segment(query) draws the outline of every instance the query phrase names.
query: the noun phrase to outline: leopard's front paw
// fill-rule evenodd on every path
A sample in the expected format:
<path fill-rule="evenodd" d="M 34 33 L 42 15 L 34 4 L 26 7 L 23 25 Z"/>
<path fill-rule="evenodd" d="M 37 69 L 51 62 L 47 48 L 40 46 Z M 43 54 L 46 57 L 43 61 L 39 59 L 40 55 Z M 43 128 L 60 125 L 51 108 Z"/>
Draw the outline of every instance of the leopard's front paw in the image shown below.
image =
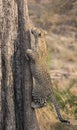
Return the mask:
<path fill-rule="evenodd" d="M 30 49 L 27 49 L 25 54 L 26 60 L 30 61 L 29 60 L 29 55 L 28 54 Z"/>
<path fill-rule="evenodd" d="M 27 56 L 28 55 L 33 52 L 32 51 L 31 49 L 27 49 L 26 52 Z"/>
<path fill-rule="evenodd" d="M 35 54 L 32 49 L 27 49 L 26 52 L 27 56 L 32 60 L 34 61 L 35 59 Z"/>

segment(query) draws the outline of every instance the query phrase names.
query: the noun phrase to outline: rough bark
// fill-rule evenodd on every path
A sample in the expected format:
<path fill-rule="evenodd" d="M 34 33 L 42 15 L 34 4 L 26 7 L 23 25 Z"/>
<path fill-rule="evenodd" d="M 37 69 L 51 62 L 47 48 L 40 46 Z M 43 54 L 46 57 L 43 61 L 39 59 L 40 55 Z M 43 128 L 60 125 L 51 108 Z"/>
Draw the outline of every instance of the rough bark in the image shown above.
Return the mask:
<path fill-rule="evenodd" d="M 0 15 L 1 15 L 1 24 L 0 29 L 1 33 L 0 31 L 1 37 L 1 63 L 2 67 L 1 70 L 2 74 L 1 91 L 1 102 L 2 106 L 1 104 L 2 113 L 1 126 L 0 125 L 1 129 L 2 130 L 6 130 L 4 129 L 9 130 L 9 129 L 11 130 L 15 130 L 15 119 L 14 102 L 14 97 L 13 99 L 14 95 L 13 82 L 12 65 L 12 58 L 14 51 L 14 47 L 15 33 L 16 29 L 15 28 L 15 12 L 13 11 L 16 11 L 14 4 L 14 0 L 13 1 L 9 0 L 7 1 L 3 0 L 2 2 L 1 0 L 1 7 L 2 11 Z"/>
<path fill-rule="evenodd" d="M 31 110 L 31 96 L 32 82 L 32 78 L 30 70 L 29 61 L 27 61 L 25 57 L 25 53 L 27 48 L 30 48 L 30 39 L 29 22 L 29 18 L 27 6 L 27 1 L 25 0 L 16 0 L 18 1 L 12 0 L 0 0 L 0 130 L 39 130 L 35 112 L 32 108 Z"/>
<path fill-rule="evenodd" d="M 1 59 L 1 30 L 0 33 L 0 130 L 1 128 L 2 116 L 2 107 L 1 94 L 1 82 L 2 76 L 2 72 Z M 1 22 L 2 16 L 1 14 L 0 25 L 0 29 L 2 29 L 1 26 Z M 0 6 L 0 11 L 2 15 L 2 7 Z M 3 5 L 2 4 L 2 0 L 0 1 L 0 5 Z"/>
<path fill-rule="evenodd" d="M 29 18 L 27 5 L 27 1 L 25 0 L 18 0 L 18 20 L 19 18 L 18 22 L 18 26 L 19 36 L 20 34 L 19 38 L 19 42 L 21 45 L 21 66 L 22 80 L 21 84 L 23 96 L 23 106 L 24 124 L 23 123 L 24 127 L 24 130 L 39 130 L 39 129 L 36 116 L 35 112 L 32 108 L 31 110 L 31 96 L 32 82 L 32 78 L 30 70 L 29 62 L 27 61 L 25 57 L 25 53 L 27 48 L 30 48 L 30 38 L 29 23 Z"/>

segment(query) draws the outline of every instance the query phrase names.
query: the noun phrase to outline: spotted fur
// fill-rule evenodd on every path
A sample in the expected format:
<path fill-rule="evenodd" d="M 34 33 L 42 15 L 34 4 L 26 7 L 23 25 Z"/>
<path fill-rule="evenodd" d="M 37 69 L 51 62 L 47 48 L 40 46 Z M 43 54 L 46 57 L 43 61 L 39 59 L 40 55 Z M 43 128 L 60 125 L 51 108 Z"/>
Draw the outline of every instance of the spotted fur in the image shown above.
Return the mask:
<path fill-rule="evenodd" d="M 67 120 L 64 120 L 61 115 L 60 112 L 60 110 L 54 95 L 53 90 L 51 79 L 50 75 L 47 68 L 46 61 L 46 57 L 44 56 L 47 56 L 46 53 L 48 53 L 44 50 L 47 48 L 45 47 L 44 49 L 44 46 L 45 42 L 44 45 L 41 39 L 40 41 L 40 39 L 42 35 L 43 34 L 41 34 L 36 30 L 32 30 L 32 34 L 34 35 L 35 41 L 35 47 L 31 49 L 27 49 L 27 52 L 26 52 L 28 56 L 30 59 L 30 65 L 33 78 L 34 76 L 35 81 L 35 85 L 32 92 L 32 96 L 33 100 L 32 105 L 33 108 L 40 108 L 44 106 L 46 106 L 46 102 L 49 97 L 50 97 L 50 98 L 52 101 L 55 108 L 57 114 L 60 121 L 64 123 L 71 123 Z M 45 53 L 43 52 L 45 51 Z"/>

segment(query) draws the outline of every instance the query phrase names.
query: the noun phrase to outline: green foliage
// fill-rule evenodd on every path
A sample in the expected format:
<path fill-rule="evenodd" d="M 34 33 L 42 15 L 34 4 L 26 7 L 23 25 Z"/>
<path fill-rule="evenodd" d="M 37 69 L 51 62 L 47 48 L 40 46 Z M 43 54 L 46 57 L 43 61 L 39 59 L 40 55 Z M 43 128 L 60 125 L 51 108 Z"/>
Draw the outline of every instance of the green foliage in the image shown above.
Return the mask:
<path fill-rule="evenodd" d="M 66 90 L 62 91 L 59 91 L 57 86 L 55 83 L 54 92 L 54 93 L 56 97 L 58 103 L 60 107 L 60 110 L 61 108 L 64 112 L 65 110 L 65 113 L 71 114 L 75 116 L 76 119 L 77 117 L 77 96 L 73 95 L 70 91 L 70 90 L 77 81 L 74 79 L 72 80 L 71 81 L 69 86 Z M 49 101 L 49 102 L 51 106 L 50 99 Z"/>

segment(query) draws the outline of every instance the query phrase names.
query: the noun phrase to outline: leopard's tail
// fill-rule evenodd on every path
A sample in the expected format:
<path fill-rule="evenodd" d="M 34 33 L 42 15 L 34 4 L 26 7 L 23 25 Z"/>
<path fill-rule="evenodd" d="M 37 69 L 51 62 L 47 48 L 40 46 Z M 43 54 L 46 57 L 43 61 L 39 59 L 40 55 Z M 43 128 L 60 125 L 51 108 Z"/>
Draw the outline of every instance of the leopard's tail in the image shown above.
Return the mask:
<path fill-rule="evenodd" d="M 54 106 L 59 119 L 62 123 L 70 124 L 70 121 L 63 119 L 60 113 L 60 110 L 58 104 L 56 100 L 53 92 L 52 93 L 50 97 L 50 98 L 52 101 Z"/>

